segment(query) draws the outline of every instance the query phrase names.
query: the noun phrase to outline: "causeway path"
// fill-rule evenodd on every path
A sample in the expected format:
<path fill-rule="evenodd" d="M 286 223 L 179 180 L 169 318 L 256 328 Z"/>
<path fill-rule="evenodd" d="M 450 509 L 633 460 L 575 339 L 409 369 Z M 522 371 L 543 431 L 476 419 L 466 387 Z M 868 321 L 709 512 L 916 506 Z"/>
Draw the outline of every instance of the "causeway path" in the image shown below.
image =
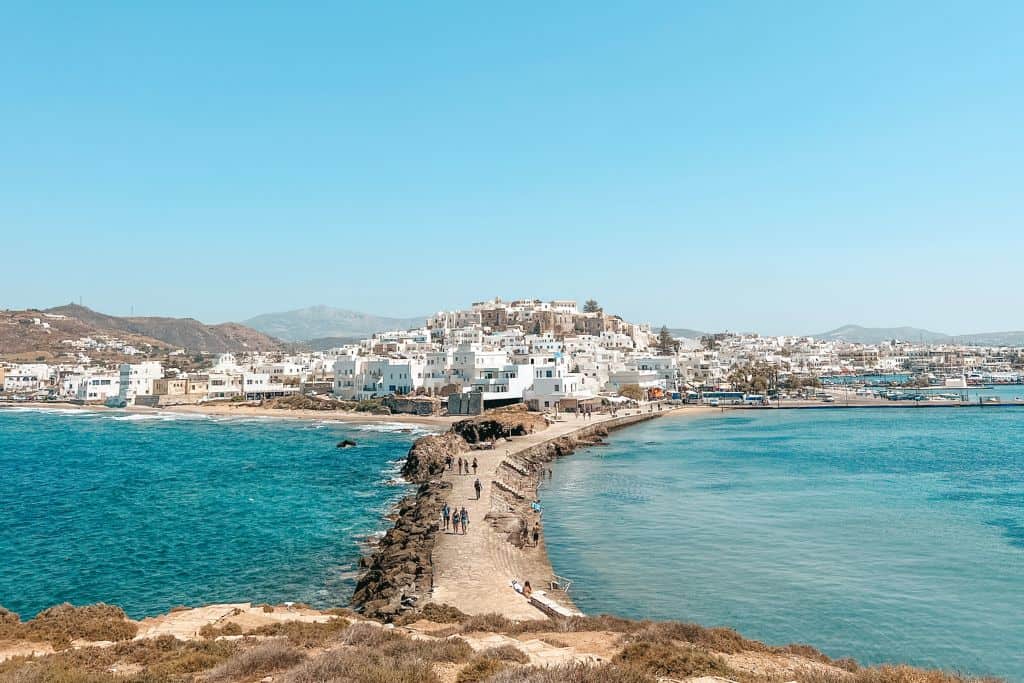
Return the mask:
<path fill-rule="evenodd" d="M 443 474 L 443 479 L 453 485 L 447 502 L 453 510 L 465 507 L 469 516 L 468 532 L 464 535 L 442 530 L 437 536 L 432 556 L 434 582 L 431 600 L 439 604 L 449 604 L 468 614 L 497 613 L 511 619 L 521 620 L 542 618 L 547 616 L 509 586 L 512 578 L 530 582 L 535 590 L 546 590 L 553 573 L 545 547 L 543 533 L 537 546 L 518 548 L 507 540 L 507 533 L 497 531 L 484 518 L 491 510 L 493 489 L 499 466 L 509 456 L 560 437 L 573 435 L 587 428 L 604 423 L 611 428 L 636 421 L 637 411 L 629 411 L 614 418 L 606 414 L 596 414 L 586 421 L 568 413 L 544 430 L 497 444 L 495 449 L 470 451 L 462 456 L 471 462 L 475 455 L 479 466 L 477 474 L 459 475 L 456 468 Z M 695 413 L 704 411 L 683 408 L 643 414 L 644 419 L 677 413 Z M 473 484 L 478 476 L 483 486 L 481 497 L 477 501 Z M 561 605 L 567 602 L 563 595 L 553 596 Z M 534 496 L 533 489 L 522 494 Z"/>

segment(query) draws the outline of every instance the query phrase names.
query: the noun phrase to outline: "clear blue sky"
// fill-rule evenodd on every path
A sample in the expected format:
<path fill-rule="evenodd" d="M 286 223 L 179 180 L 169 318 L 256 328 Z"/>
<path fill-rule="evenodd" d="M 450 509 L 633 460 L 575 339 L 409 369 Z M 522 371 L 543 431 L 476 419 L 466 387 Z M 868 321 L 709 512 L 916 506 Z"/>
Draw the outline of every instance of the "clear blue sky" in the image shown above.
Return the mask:
<path fill-rule="evenodd" d="M 6 2 L 0 23 L 0 222 L 3 250 L 0 307 L 45 307 L 77 300 L 109 313 L 189 315 L 213 322 L 321 303 L 386 315 L 416 315 L 490 296 L 591 297 L 630 318 L 702 329 L 755 329 L 766 333 L 817 332 L 845 323 L 917 325 L 954 333 L 1024 328 L 1021 282 L 1024 240 L 1024 2 L 736 2 L 644 3 L 422 3 L 127 3 Z"/>

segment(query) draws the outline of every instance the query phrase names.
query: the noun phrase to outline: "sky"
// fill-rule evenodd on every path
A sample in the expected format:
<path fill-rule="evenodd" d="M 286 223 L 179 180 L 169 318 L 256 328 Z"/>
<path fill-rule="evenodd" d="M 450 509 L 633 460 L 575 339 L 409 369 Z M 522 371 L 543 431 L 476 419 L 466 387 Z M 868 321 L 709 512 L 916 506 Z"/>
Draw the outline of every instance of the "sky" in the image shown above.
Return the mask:
<path fill-rule="evenodd" d="M 702 330 L 754 330 L 769 334 L 816 333 L 848 323 L 876 326 L 915 325 L 954 334 L 1024 328 L 1020 273 L 1024 249 L 1024 2 L 791 2 L 298 3 L 12 2 L 0 9 L 0 308 L 46 307 L 76 301 L 111 314 L 188 315 L 211 323 L 320 304 L 392 316 L 416 316 L 490 297 L 593 298 L 628 319 Z"/>

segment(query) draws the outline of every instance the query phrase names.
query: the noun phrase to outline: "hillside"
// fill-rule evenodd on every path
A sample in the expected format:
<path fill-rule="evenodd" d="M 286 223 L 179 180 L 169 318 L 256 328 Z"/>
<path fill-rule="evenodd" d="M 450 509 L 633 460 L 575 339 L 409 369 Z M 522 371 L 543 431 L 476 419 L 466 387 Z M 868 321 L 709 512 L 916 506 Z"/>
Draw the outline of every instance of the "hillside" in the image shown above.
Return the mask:
<path fill-rule="evenodd" d="M 154 350 L 162 353 L 170 350 L 166 343 L 151 337 L 134 333 L 114 332 L 91 323 L 74 317 L 50 317 L 40 310 L 0 310 L 0 354 L 4 359 L 24 361 L 40 360 L 49 361 L 72 351 L 72 347 L 64 343 L 65 340 L 76 340 L 86 337 L 96 338 L 108 335 L 116 337 L 142 351 Z M 113 351 L 92 351 L 91 355 L 96 359 L 113 360 L 123 360 L 120 353 Z"/>
<path fill-rule="evenodd" d="M 876 344 L 894 339 L 904 341 L 930 343 L 952 343 L 991 346 L 1024 346 L 1024 331 L 977 333 L 961 335 L 951 335 L 914 327 L 873 328 L 856 325 L 847 325 L 827 332 L 812 335 L 815 339 L 836 340 L 865 344 Z"/>
<path fill-rule="evenodd" d="M 857 325 L 846 325 L 827 332 L 811 335 L 817 339 L 844 341 L 855 343 L 870 344 L 875 344 L 895 339 L 904 341 L 934 343 L 940 343 L 950 340 L 949 335 L 913 327 L 874 328 L 864 327 Z"/>
<path fill-rule="evenodd" d="M 330 337 L 353 338 L 363 338 L 373 333 L 387 330 L 406 329 L 423 326 L 426 317 L 404 318 L 385 317 L 321 305 L 282 312 L 259 315 L 244 321 L 245 325 L 264 333 L 288 341 L 303 341 Z"/>
<path fill-rule="evenodd" d="M 669 328 L 669 333 L 675 338 L 699 339 L 706 334 L 704 333 L 693 329 L 685 328 Z"/>
<path fill-rule="evenodd" d="M 199 353 L 215 353 L 249 351 L 269 351 L 281 349 L 284 345 L 279 340 L 238 323 L 227 323 L 208 325 L 191 318 L 147 317 L 119 317 L 107 315 L 76 304 L 70 304 L 49 309 L 45 313 L 67 316 L 101 332 L 137 335 L 158 341 L 171 348 L 180 348 Z"/>

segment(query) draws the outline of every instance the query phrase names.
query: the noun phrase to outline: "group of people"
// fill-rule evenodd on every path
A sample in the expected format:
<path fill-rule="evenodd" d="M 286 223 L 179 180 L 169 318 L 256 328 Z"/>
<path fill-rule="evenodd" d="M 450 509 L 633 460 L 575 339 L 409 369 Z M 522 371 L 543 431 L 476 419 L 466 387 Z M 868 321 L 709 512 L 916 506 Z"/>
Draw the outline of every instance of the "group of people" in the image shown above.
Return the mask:
<path fill-rule="evenodd" d="M 458 472 L 461 475 L 470 473 L 470 467 L 472 467 L 472 471 L 474 475 L 477 473 L 478 465 L 477 459 L 474 455 L 471 464 L 469 460 L 459 457 L 455 463 L 451 455 L 447 455 L 445 461 L 447 470 L 452 471 L 453 464 L 457 464 Z"/>
<path fill-rule="evenodd" d="M 450 508 L 446 502 L 441 512 L 444 531 L 448 531 L 450 524 L 453 533 L 458 534 L 461 527 L 461 533 L 464 534 L 468 531 L 469 517 L 468 512 L 464 506 L 459 509 Z"/>

